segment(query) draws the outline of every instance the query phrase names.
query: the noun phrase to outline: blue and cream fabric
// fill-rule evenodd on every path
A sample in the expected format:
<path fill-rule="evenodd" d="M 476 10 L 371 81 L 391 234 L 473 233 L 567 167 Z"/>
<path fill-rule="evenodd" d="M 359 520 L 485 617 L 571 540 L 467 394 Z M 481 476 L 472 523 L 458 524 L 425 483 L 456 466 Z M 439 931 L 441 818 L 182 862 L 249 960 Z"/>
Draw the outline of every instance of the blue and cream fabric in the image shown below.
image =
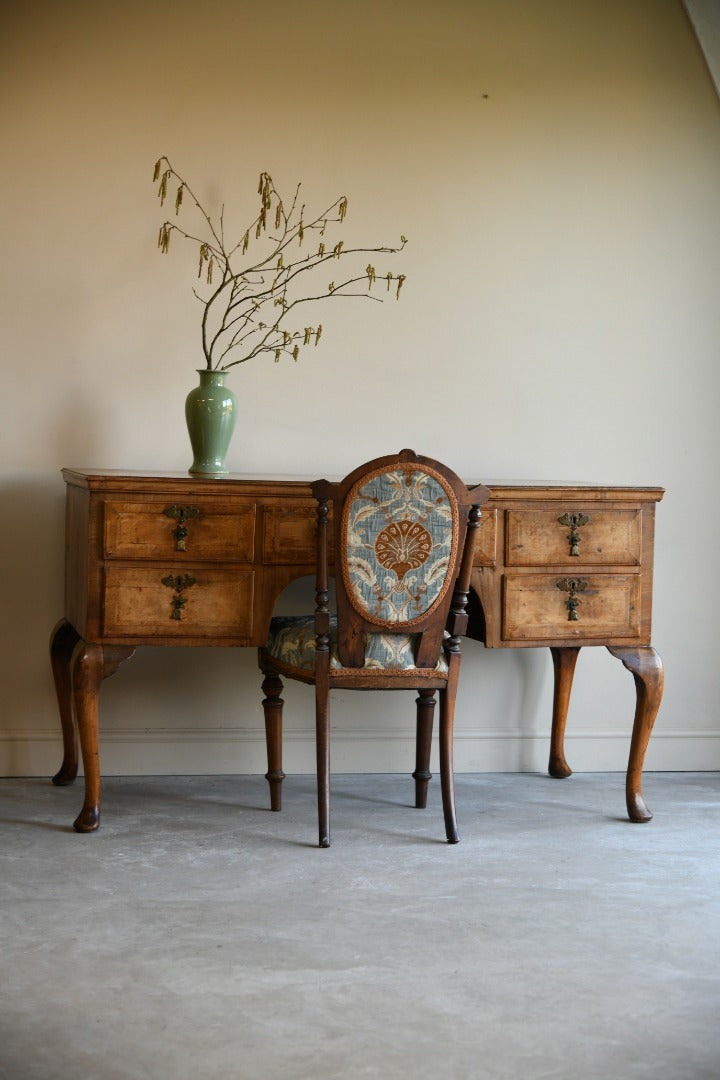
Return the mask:
<path fill-rule="evenodd" d="M 455 553 L 458 535 L 458 516 L 456 500 L 440 475 L 429 468 L 408 463 L 364 477 L 347 496 L 341 527 L 341 568 L 349 598 L 358 613 L 381 626 L 413 625 L 441 600 L 452 583 L 448 579 L 449 564 Z"/>
<path fill-rule="evenodd" d="M 289 665 L 310 671 L 315 669 L 316 637 L 313 615 L 303 616 L 277 616 L 271 620 L 268 650 L 275 659 Z M 366 634 L 365 669 L 409 670 L 415 667 L 414 653 L 417 635 L 407 634 L 378 634 Z M 333 616 L 330 621 L 330 666 L 336 670 L 341 667 L 337 651 L 337 619 Z M 442 649 L 435 670 L 441 673 L 447 673 L 447 662 Z"/>

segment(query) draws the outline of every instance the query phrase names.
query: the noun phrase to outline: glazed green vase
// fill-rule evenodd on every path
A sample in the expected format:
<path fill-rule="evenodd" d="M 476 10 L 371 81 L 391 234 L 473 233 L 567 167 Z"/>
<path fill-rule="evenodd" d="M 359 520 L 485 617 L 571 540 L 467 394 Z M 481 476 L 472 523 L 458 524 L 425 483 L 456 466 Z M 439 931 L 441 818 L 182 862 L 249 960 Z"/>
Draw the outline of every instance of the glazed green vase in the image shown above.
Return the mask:
<path fill-rule="evenodd" d="M 188 393 L 185 409 L 187 425 L 193 454 L 193 462 L 189 469 L 190 474 L 201 476 L 219 476 L 228 474 L 225 459 L 233 432 L 236 418 L 236 399 L 232 391 L 224 385 L 227 371 L 199 369 L 199 385 Z"/>

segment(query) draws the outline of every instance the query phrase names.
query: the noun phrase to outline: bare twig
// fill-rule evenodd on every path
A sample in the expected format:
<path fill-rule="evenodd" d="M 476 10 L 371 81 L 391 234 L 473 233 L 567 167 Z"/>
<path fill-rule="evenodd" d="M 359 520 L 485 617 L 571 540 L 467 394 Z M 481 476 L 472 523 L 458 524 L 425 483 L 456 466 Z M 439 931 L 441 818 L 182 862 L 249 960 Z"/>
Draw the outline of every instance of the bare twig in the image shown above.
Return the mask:
<path fill-rule="evenodd" d="M 349 203 L 344 195 L 337 199 L 320 214 L 305 220 L 305 205 L 299 202 L 300 184 L 297 185 L 288 211 L 268 172 L 261 172 L 258 187 L 260 211 L 236 244 L 227 247 L 225 237 L 224 206 L 220 210 L 218 227 L 186 182 L 164 155 L 156 163 L 154 176 L 162 206 L 168 196 L 170 183 L 177 184 L 175 199 L 176 218 L 188 200 L 194 205 L 208 231 L 205 237 L 184 229 L 170 219 L 161 224 L 157 246 L 167 254 L 173 232 L 199 247 L 198 277 L 212 290 L 206 297 L 194 287 L 193 291 L 204 307 L 201 323 L 202 346 L 208 370 L 233 367 L 263 353 L 273 353 L 276 361 L 285 353 L 297 360 L 301 346 L 319 342 L 323 326 L 286 329 L 286 317 L 302 304 L 339 297 L 383 300 L 370 292 L 377 279 L 387 282 L 387 290 L 394 281 L 397 298 L 406 276 L 401 274 L 379 273 L 369 264 L 364 273 L 350 276 L 339 284 L 331 281 L 323 292 L 315 285 L 302 292 L 302 276 L 329 263 L 359 256 L 392 255 L 402 251 L 407 241 L 403 235 L 398 246 L 356 247 L 346 248 L 341 240 L 332 247 L 322 238 L 315 249 L 298 258 L 289 257 L 293 244 L 309 246 L 313 234 L 325 237 L 328 226 L 343 224 Z M 268 253 L 240 268 L 234 264 L 249 252 L 250 245 L 264 238 L 271 244 Z M 367 282 L 367 292 L 352 289 L 361 282 Z"/>

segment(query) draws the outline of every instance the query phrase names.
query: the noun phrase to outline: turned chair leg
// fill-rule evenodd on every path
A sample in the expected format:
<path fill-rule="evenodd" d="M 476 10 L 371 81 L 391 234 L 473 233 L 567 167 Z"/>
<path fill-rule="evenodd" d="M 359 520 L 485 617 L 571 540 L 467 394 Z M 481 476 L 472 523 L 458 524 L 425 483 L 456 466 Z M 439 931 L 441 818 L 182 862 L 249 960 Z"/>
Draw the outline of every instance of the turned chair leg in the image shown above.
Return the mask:
<path fill-rule="evenodd" d="M 429 768 L 430 762 L 435 704 L 435 689 L 420 689 L 416 702 L 417 710 L 416 733 L 416 768 L 412 775 L 415 782 L 415 808 L 426 809 L 429 782 L 433 778 Z"/>
<path fill-rule="evenodd" d="M 319 681 L 316 685 L 316 740 L 319 846 L 327 849 L 330 845 L 330 735 L 329 712 L 329 694 L 327 684 L 322 685 Z"/>
<path fill-rule="evenodd" d="M 459 839 L 455 806 L 454 782 L 453 746 L 455 687 L 448 685 L 448 689 L 441 689 L 439 693 L 440 703 L 440 729 L 439 733 L 440 767 L 442 799 L 446 833 L 448 843 L 458 843 Z"/>
<path fill-rule="evenodd" d="M 271 670 L 266 670 L 262 688 L 264 694 L 263 705 L 265 721 L 268 768 L 265 778 L 269 782 L 271 811 L 281 811 L 281 801 L 282 781 L 286 778 L 282 768 L 282 728 L 283 700 L 280 696 L 284 687 L 277 673 Z"/>

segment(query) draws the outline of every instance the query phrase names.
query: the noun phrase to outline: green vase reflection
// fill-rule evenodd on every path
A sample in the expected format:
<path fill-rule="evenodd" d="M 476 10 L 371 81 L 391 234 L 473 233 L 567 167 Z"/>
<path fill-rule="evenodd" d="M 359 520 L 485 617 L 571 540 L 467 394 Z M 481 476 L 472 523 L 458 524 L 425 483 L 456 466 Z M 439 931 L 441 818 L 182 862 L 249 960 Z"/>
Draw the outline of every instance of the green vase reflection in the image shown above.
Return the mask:
<path fill-rule="evenodd" d="M 236 403 L 234 393 L 224 383 L 227 372 L 223 370 L 198 369 L 200 383 L 187 396 L 185 409 L 187 425 L 194 459 L 188 472 L 195 475 L 215 476 L 228 474 L 225 459 L 233 432 L 236 416 Z"/>

